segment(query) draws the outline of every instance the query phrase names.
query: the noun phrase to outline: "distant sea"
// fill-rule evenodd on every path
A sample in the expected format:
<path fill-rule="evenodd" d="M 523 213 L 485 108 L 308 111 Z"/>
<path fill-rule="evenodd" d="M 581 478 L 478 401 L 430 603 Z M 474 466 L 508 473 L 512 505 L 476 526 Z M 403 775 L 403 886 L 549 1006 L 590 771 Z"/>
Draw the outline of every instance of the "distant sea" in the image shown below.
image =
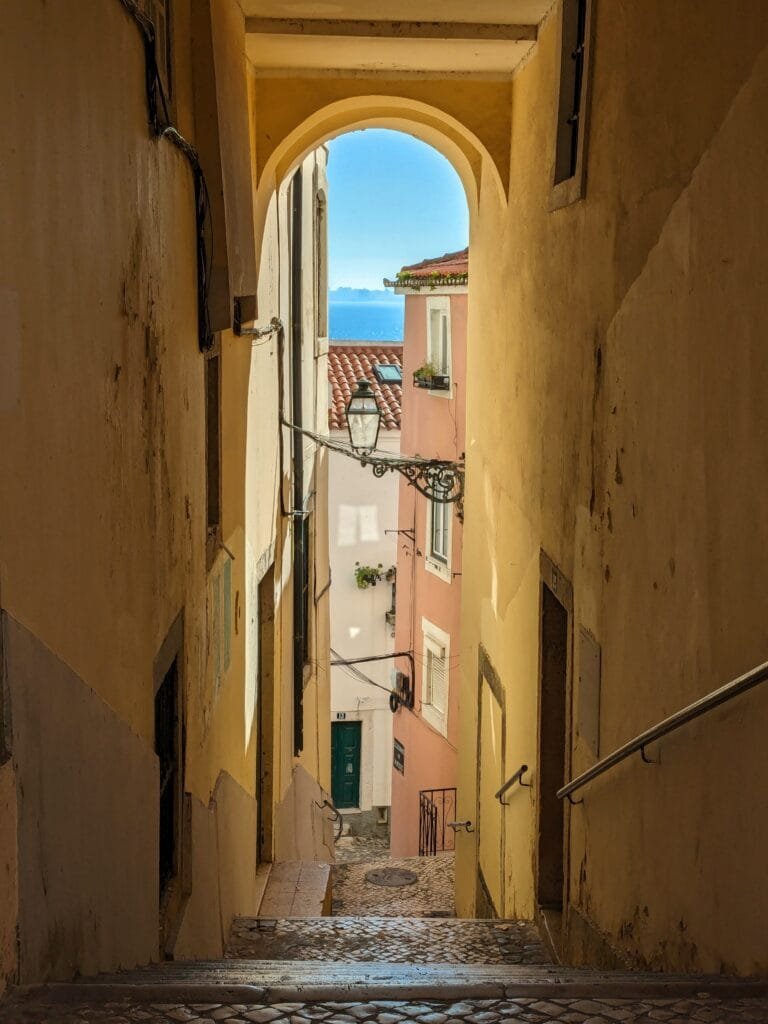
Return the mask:
<path fill-rule="evenodd" d="M 403 342 L 403 303 L 390 301 L 335 301 L 331 295 L 329 306 L 329 331 L 331 341 L 338 340 L 384 341 Z"/>

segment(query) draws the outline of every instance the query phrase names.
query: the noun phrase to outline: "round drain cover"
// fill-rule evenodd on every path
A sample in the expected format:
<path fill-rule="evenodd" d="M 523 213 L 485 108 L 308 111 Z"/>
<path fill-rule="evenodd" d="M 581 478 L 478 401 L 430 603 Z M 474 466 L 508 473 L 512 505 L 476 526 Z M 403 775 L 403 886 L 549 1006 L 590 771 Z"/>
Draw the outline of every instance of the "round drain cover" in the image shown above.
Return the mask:
<path fill-rule="evenodd" d="M 418 877 L 416 873 L 409 870 L 398 868 L 381 868 L 369 871 L 364 876 L 366 881 L 375 885 L 387 887 L 401 887 L 417 883 Z"/>

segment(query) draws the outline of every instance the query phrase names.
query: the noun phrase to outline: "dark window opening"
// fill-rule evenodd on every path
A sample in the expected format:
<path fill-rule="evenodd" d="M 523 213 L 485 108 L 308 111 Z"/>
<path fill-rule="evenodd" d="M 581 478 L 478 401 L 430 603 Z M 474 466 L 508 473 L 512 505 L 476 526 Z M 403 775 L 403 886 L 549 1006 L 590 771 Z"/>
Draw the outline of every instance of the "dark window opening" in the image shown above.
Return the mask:
<path fill-rule="evenodd" d="M 308 535 L 304 503 L 304 447 L 302 435 L 293 431 L 292 469 L 293 481 L 292 505 L 293 619 L 294 630 L 293 655 L 294 754 L 298 756 L 303 748 L 303 705 L 304 669 L 308 656 Z M 290 363 L 292 420 L 299 427 L 303 426 L 302 356 L 303 350 L 302 256 L 303 192 L 303 175 L 300 167 L 292 178 L 290 192 L 291 226 L 290 241 L 290 262 L 291 266 Z"/>
<path fill-rule="evenodd" d="M 556 797 L 557 791 L 565 782 L 566 706 L 568 675 L 568 612 L 548 586 L 543 583 L 541 602 L 539 728 L 538 833 L 537 899 L 539 906 L 558 910 L 562 908 L 565 879 L 564 854 L 564 802 Z"/>
<path fill-rule="evenodd" d="M 221 518 L 221 356 L 217 353 L 208 357 L 205 361 L 205 409 L 206 431 L 206 490 L 207 512 L 207 542 L 208 564 L 212 563 L 219 538 Z"/>
<path fill-rule="evenodd" d="M 587 32 L 587 10 L 588 0 L 563 0 L 561 48 L 561 63 L 554 185 L 573 177 L 577 172 L 579 159 L 579 145 L 583 122 L 584 104 L 585 62 Z"/>
<path fill-rule="evenodd" d="M 161 900 L 169 884 L 178 872 L 178 851 L 180 804 L 180 719 L 178 658 L 175 658 L 167 672 L 155 696 L 155 750 L 159 759 L 159 879 Z"/>
<path fill-rule="evenodd" d="M 373 368 L 374 374 L 379 382 L 385 384 L 401 384 L 402 380 L 402 372 L 400 367 L 392 364 L 373 364 Z"/>
<path fill-rule="evenodd" d="M 302 558 L 303 564 L 301 578 L 302 631 L 302 666 L 306 666 L 310 661 L 310 592 L 311 560 L 311 548 L 310 523 L 309 518 L 304 518 L 301 523 L 302 539 Z"/>

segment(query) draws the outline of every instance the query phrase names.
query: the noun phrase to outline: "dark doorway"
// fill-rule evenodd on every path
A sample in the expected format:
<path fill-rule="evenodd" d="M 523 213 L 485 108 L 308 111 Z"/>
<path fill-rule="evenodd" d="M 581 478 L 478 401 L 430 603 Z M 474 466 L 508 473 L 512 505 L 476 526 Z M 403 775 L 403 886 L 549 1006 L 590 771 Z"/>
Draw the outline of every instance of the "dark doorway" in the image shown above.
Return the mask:
<path fill-rule="evenodd" d="M 540 907 L 555 910 L 562 910 L 565 874 L 564 867 L 564 803 L 556 797 L 556 792 L 564 784 L 566 735 L 566 703 L 568 672 L 568 611 L 547 584 L 543 582 L 541 605 L 539 725 L 537 900 Z"/>
<path fill-rule="evenodd" d="M 258 590 L 258 651 L 257 716 L 258 740 L 256 789 L 257 795 L 257 842 L 258 860 L 263 863 L 273 861 L 273 797 L 274 763 L 274 625 L 275 608 L 274 597 L 274 565 L 272 565 L 259 583 Z"/>
<path fill-rule="evenodd" d="M 177 655 L 170 664 L 155 695 L 154 706 L 155 728 L 155 751 L 159 760 L 159 886 L 161 908 L 165 903 L 171 881 L 179 874 L 180 863 L 179 848 L 180 844 L 182 795 L 180 687 L 179 659 Z"/>
<path fill-rule="evenodd" d="M 359 806 L 360 798 L 361 723 L 362 722 L 332 722 L 332 799 L 337 808 L 353 808 Z"/>
<path fill-rule="evenodd" d="M 191 891 L 188 873 L 190 836 L 184 830 L 189 817 L 184 804 L 184 756 L 185 744 L 183 688 L 183 648 L 184 624 L 182 611 L 178 616 L 168 633 L 154 662 L 154 716 L 155 750 L 159 764 L 158 823 L 158 859 L 160 946 L 162 955 L 171 955 L 171 943 L 183 904 Z"/>

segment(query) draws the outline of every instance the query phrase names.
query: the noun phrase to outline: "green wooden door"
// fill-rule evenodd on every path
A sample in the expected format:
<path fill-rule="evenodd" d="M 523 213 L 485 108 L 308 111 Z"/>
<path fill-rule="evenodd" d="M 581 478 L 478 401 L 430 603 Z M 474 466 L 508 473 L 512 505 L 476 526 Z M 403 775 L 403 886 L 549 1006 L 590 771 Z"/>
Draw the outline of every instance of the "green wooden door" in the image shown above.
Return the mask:
<path fill-rule="evenodd" d="M 334 804 L 339 808 L 359 807 L 360 797 L 361 721 L 332 723 L 332 796 Z"/>

